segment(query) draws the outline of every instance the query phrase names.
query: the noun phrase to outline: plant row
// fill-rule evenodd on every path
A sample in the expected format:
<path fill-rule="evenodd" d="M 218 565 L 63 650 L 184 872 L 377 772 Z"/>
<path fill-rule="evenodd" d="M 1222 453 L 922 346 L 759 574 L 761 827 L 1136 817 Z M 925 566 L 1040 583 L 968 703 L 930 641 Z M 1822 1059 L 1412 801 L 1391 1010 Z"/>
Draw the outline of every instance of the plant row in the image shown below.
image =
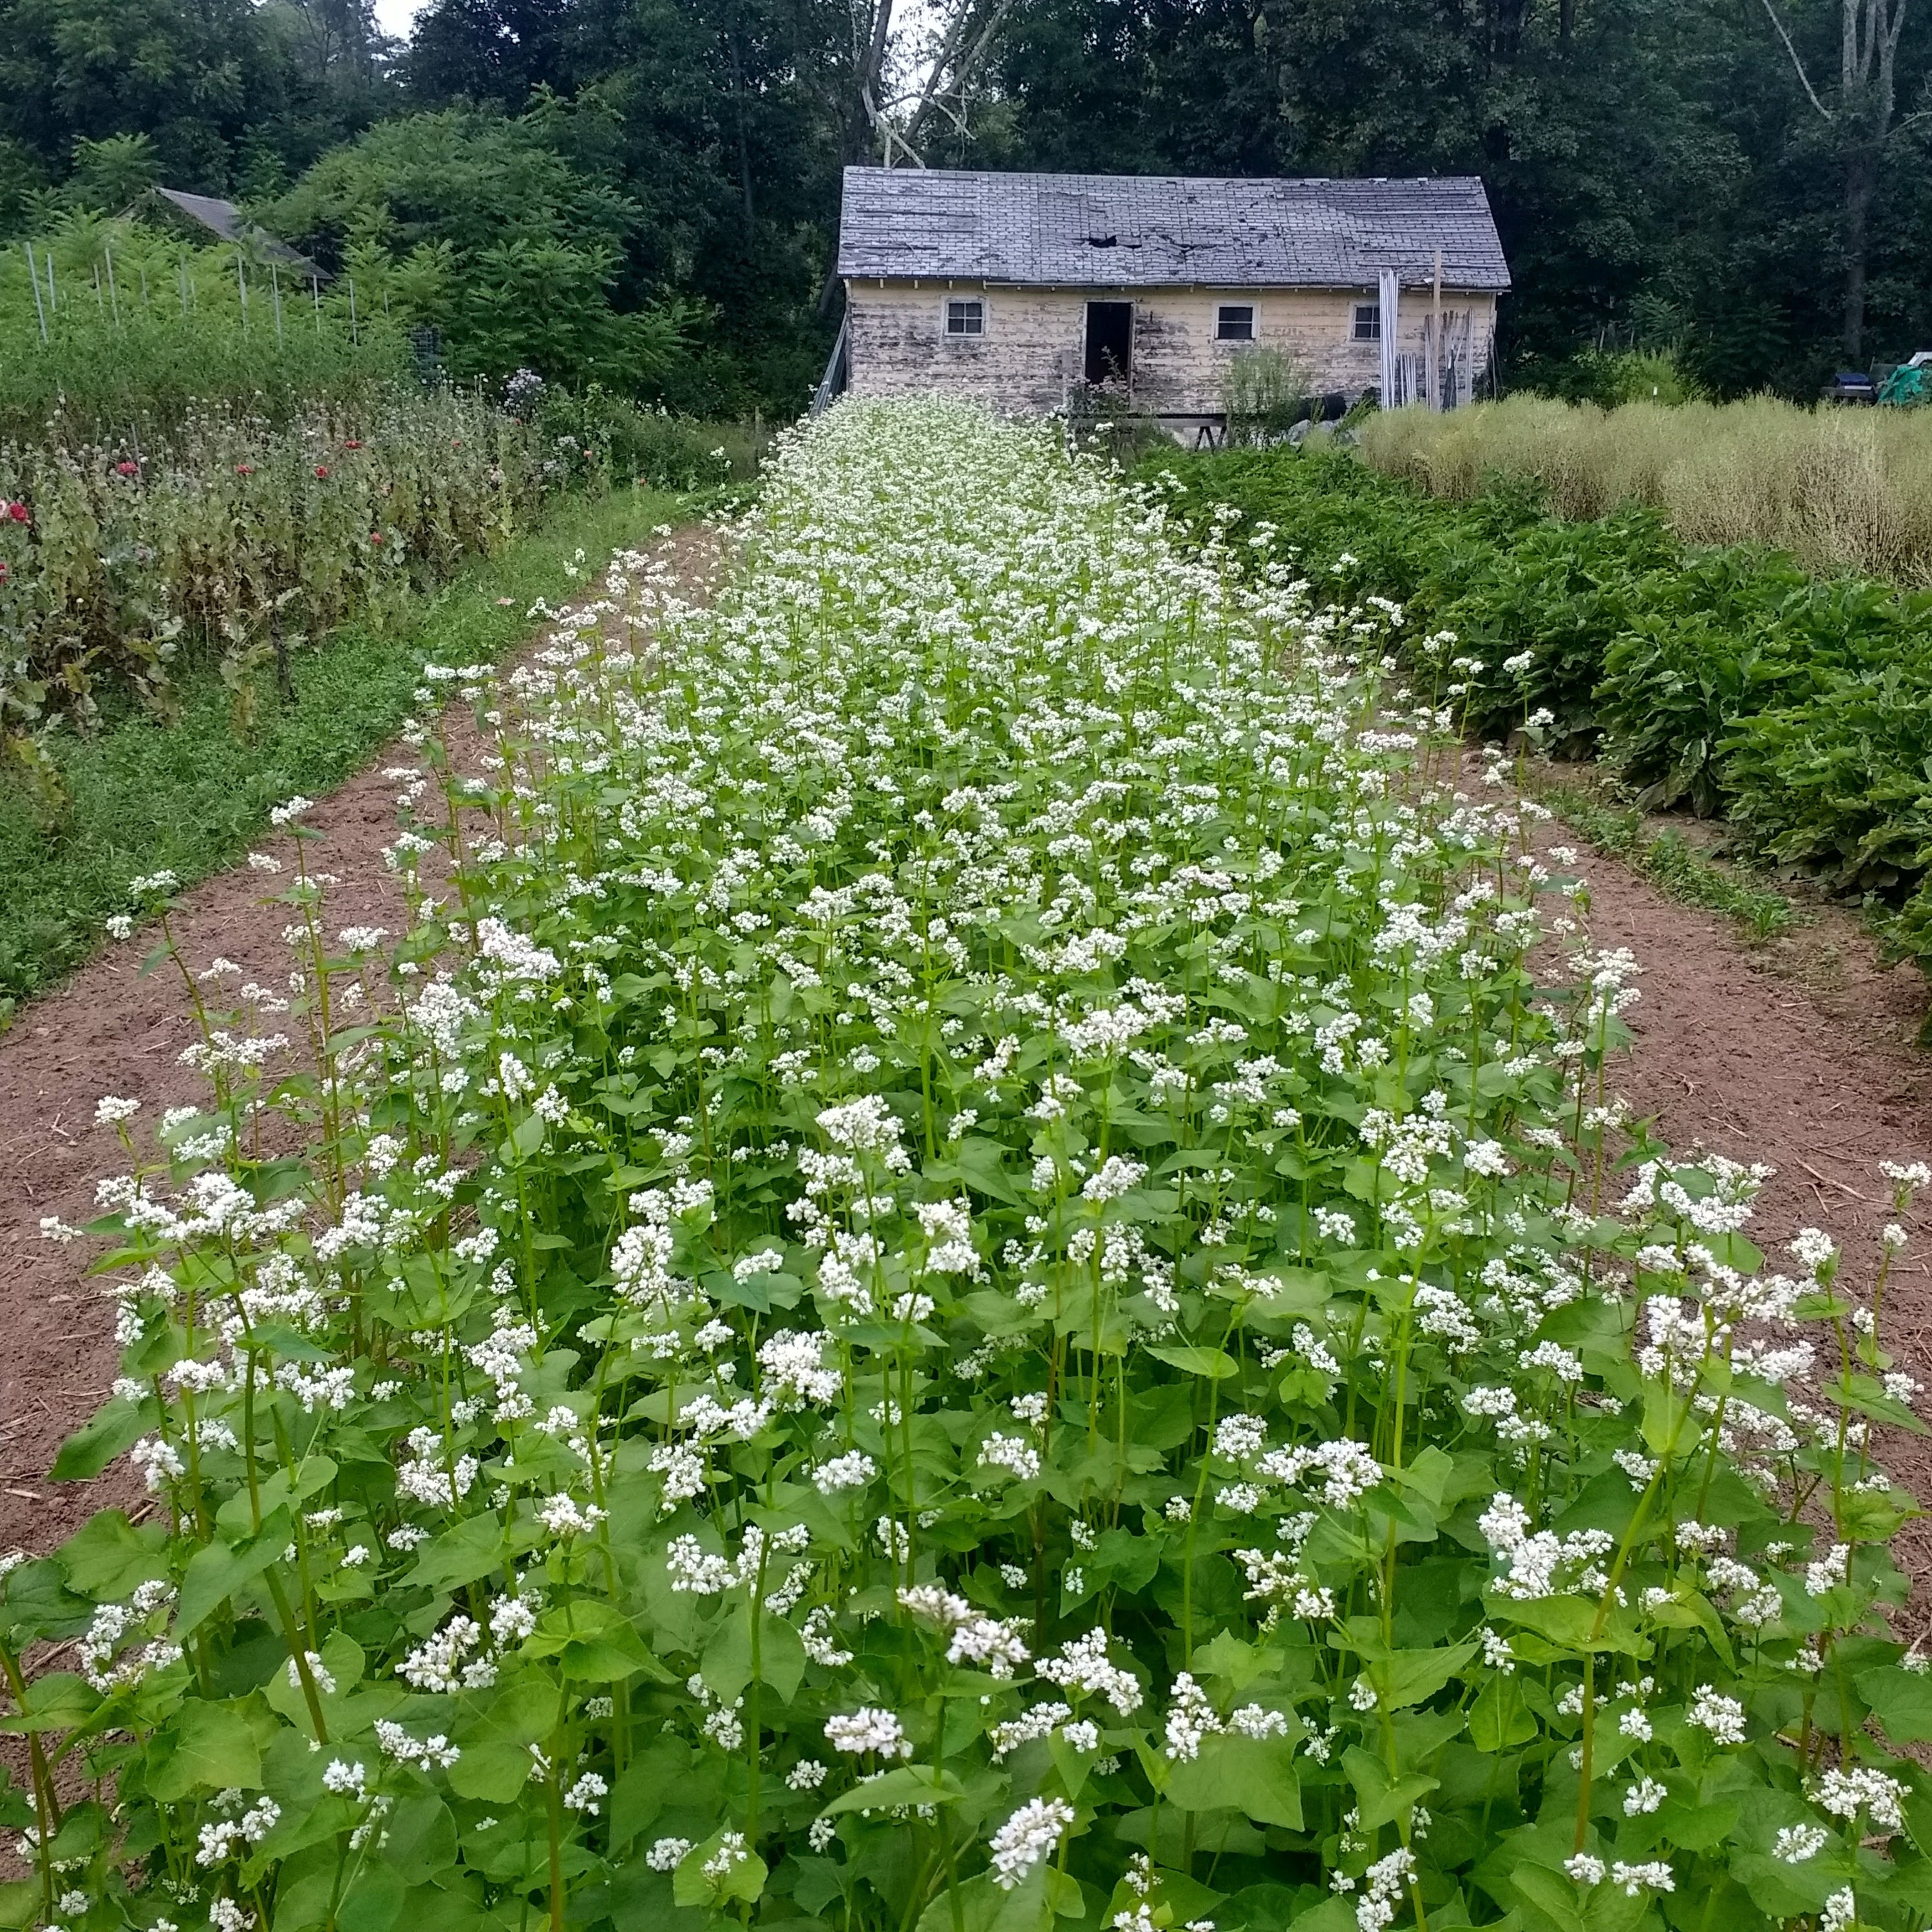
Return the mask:
<path fill-rule="evenodd" d="M 132 700 L 166 717 L 182 665 L 197 654 L 220 657 L 241 689 L 248 674 L 356 613 L 380 619 L 404 594 L 441 583 L 462 558 L 496 546 L 530 520 L 545 496 L 572 479 L 569 452 L 548 451 L 520 424 L 464 396 L 392 391 L 353 412 L 320 404 L 284 428 L 223 410 L 196 416 L 160 448 L 33 442 L 0 445 L 0 728 L 21 754 L 34 752 L 32 733 L 57 718 L 85 726 Z"/>
<path fill-rule="evenodd" d="M 1932 596 L 1867 578 L 1808 577 L 1789 557 L 1754 547 L 1692 548 L 1679 544 L 1655 512 L 1630 508 L 1594 520 L 1568 521 L 1546 514 L 1538 484 L 1500 483 L 1467 503 L 1437 500 L 1340 454 L 1236 452 L 1185 463 L 1150 458 L 1147 472 L 1172 479 L 1172 498 L 1197 530 L 1214 529 L 1217 511 L 1238 512 L 1246 555 L 1286 560 L 1334 594 L 1370 592 L 1399 602 L 1409 616 L 1406 662 L 1474 730 L 1497 736 L 1522 728 L 1561 756 L 1597 753 L 1625 776 L 1645 806 L 1724 814 L 1759 854 L 1814 874 L 1830 891 L 1865 898 L 1901 953 L 1932 953 L 1932 782 L 1924 759 L 1932 721 Z"/>
<path fill-rule="evenodd" d="M 784 446 L 707 608 L 680 604 L 661 565 L 627 558 L 506 688 L 470 670 L 435 674 L 495 734 L 484 778 L 459 778 L 428 726 L 392 860 L 414 908 L 406 935 L 336 926 L 307 845 L 280 886 L 293 955 L 286 986 L 242 985 L 178 958 L 204 1025 L 207 1101 L 148 1124 L 130 1099 L 100 1100 L 130 1150 L 94 1228 L 125 1354 L 111 1400 L 62 1453 L 68 1477 L 128 1457 L 155 1498 L 145 1521 L 111 1510 L 0 1587 L 0 1658 L 27 1764 L 7 1801 L 34 1872 L 0 1895 L 0 1922 L 92 1931 L 790 1927 L 794 1932 L 1382 1931 L 1397 1926 L 1922 1925 L 1932 1914 L 1932 1781 L 1898 1748 L 1932 1734 L 1932 1685 L 1889 1620 L 1906 1591 L 1888 1544 L 1914 1504 L 1873 1457 L 1874 1425 L 1912 1426 L 1915 1386 L 1885 1350 L 1892 1245 L 1852 1261 L 1815 1229 L 1772 1267 L 1747 1235 L 1760 1172 L 1645 1145 L 1618 1168 L 1607 1077 L 1635 964 L 1588 948 L 1586 891 L 1534 856 L 1532 805 L 1457 796 L 1450 715 L 1392 674 L 1387 605 L 1314 608 L 1278 562 L 1246 584 L 1224 545 L 1197 555 L 1100 466 L 964 405 L 845 404 Z M 167 878 L 137 888 L 170 950 Z"/>

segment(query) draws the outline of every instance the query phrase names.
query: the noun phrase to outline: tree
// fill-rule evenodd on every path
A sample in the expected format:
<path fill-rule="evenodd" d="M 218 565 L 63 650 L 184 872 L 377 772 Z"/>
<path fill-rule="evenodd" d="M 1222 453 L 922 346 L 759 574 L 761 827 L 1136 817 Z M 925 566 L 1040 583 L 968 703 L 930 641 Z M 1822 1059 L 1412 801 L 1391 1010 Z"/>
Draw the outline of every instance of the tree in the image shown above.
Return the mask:
<path fill-rule="evenodd" d="M 1898 121 L 1896 64 L 1909 0 L 1840 0 L 1838 80 L 1828 103 L 1814 84 L 1805 61 L 1772 0 L 1762 2 L 1810 105 L 1831 130 L 1841 180 L 1844 268 L 1841 339 L 1846 356 L 1855 363 L 1862 358 L 1865 333 L 1870 214 L 1888 146 L 1899 132 L 1922 116 Z"/>
<path fill-rule="evenodd" d="M 411 90 L 422 101 L 498 101 L 514 112 L 520 110 L 534 92 L 542 87 L 568 93 L 596 70 L 581 58 L 587 9 L 574 0 L 438 0 L 418 20 L 404 64 Z"/>

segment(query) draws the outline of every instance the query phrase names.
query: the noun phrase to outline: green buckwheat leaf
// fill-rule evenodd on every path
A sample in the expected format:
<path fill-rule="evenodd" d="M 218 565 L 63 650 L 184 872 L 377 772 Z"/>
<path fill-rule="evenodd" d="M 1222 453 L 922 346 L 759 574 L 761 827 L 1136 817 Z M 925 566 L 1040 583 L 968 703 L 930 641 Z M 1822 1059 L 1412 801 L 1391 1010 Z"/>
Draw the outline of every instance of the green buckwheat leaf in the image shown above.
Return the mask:
<path fill-rule="evenodd" d="M 165 1577 L 168 1573 L 165 1526 L 156 1522 L 136 1528 L 119 1509 L 107 1509 L 94 1516 L 59 1548 L 55 1556 L 73 1590 L 104 1601 L 130 1597 L 140 1583 Z"/>
<path fill-rule="evenodd" d="M 63 1443 L 50 1471 L 50 1479 L 57 1481 L 86 1481 L 97 1477 L 157 1423 L 158 1407 L 151 1396 L 136 1401 L 117 1400 L 106 1405 Z"/>
<path fill-rule="evenodd" d="M 197 1790 L 255 1789 L 261 1784 L 262 1762 L 256 1731 L 244 1713 L 236 1706 L 189 1699 L 180 1708 L 166 1736 L 149 1748 L 146 1782 L 149 1795 L 164 1802 L 178 1802 Z"/>
<path fill-rule="evenodd" d="M 1304 1822 L 1300 1788 L 1292 1738 L 1281 1737 L 1256 1738 L 1236 1735 L 1204 1739 L 1196 1759 L 1175 1765 L 1168 1775 L 1167 1799 L 1184 1810 L 1202 1811 L 1232 1808 L 1257 1822 L 1300 1831 Z"/>

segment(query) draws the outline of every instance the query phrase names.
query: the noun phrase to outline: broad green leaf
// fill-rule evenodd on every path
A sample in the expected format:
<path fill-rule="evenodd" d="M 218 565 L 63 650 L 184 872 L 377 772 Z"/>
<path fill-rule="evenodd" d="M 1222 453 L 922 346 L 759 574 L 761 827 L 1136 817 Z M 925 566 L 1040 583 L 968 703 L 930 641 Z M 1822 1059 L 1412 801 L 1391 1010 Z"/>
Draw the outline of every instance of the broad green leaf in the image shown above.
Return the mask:
<path fill-rule="evenodd" d="M 55 1554 L 72 1588 L 103 1601 L 124 1600 L 142 1582 L 164 1578 L 167 1574 L 165 1525 L 158 1521 L 136 1528 L 119 1509 L 101 1510 L 61 1546 Z"/>
<path fill-rule="evenodd" d="M 51 1480 L 82 1482 L 98 1476 L 154 1426 L 158 1419 L 158 1404 L 149 1396 L 136 1402 L 116 1399 L 103 1406 L 82 1428 L 64 1440 L 50 1471 Z"/>
<path fill-rule="evenodd" d="M 1609 1651 L 1635 1655 L 1644 1653 L 1644 1642 L 1631 1627 L 1628 1615 L 1612 1606 L 1606 1614 L 1595 1601 L 1574 1596 L 1559 1596 L 1521 1600 L 1492 1594 L 1488 1600 L 1494 1618 L 1522 1624 L 1567 1652 Z"/>
<path fill-rule="evenodd" d="M 404 1876 L 384 1858 L 365 1861 L 345 1892 L 334 1918 L 340 1932 L 391 1932 L 400 1918 L 407 1890 Z"/>
<path fill-rule="evenodd" d="M 282 1556 L 290 1538 L 288 1516 L 284 1513 L 268 1521 L 260 1534 L 251 1538 L 218 1538 L 199 1550 L 188 1566 L 176 1609 L 174 1633 L 178 1641 L 194 1630 L 211 1614 Z"/>
<path fill-rule="evenodd" d="M 1438 1780 L 1415 1773 L 1393 1775 L 1380 1760 L 1359 1747 L 1351 1746 L 1344 1754 L 1343 1766 L 1358 1794 L 1360 1828 L 1367 1832 L 1406 1815 L 1420 1799 L 1437 1788 Z"/>
<path fill-rule="evenodd" d="M 1195 1346 L 1150 1346 L 1144 1352 L 1154 1359 L 1195 1376 L 1216 1380 L 1228 1378 L 1238 1373 L 1238 1364 L 1222 1350 Z"/>
<path fill-rule="evenodd" d="M 1888 1738 L 1896 1745 L 1932 1741 L 1932 1678 L 1894 1666 L 1886 1666 L 1858 1672 L 1853 1679 L 1859 1694 L 1872 1708 Z"/>
<path fill-rule="evenodd" d="M 901 1805 L 950 1804 L 957 1802 L 966 1795 L 958 1778 L 950 1772 L 934 1772 L 929 1766 L 905 1765 L 864 1780 L 824 1806 L 820 1815 L 827 1816 L 867 1810 L 880 1812 Z"/>
<path fill-rule="evenodd" d="M 1382 1707 L 1394 1710 L 1424 1702 L 1459 1675 L 1477 1652 L 1478 1645 L 1469 1643 L 1432 1651 L 1393 1652 L 1386 1659 L 1370 1661 L 1366 1673 L 1376 1688 Z"/>
<path fill-rule="evenodd" d="M 611 1790 L 609 1812 L 610 1838 L 614 1849 L 621 1849 L 646 1828 L 676 1795 L 680 1782 L 690 1774 L 692 1748 L 682 1740 L 662 1734 L 639 1752 L 618 1776 Z"/>
<path fill-rule="evenodd" d="M 525 1644 L 526 1654 L 556 1657 L 562 1675 L 566 1678 L 596 1682 L 613 1682 L 640 1673 L 660 1682 L 670 1682 L 670 1674 L 651 1655 L 634 1626 L 614 1604 L 598 1598 L 583 1598 L 553 1607 L 540 1616 L 536 1633 Z"/>
<path fill-rule="evenodd" d="M 1039 1867 L 1010 1892 L 999 1888 L 990 1873 L 980 1873 L 962 1882 L 953 1895 L 943 1892 L 923 1910 L 916 1932 L 953 1932 L 962 1925 L 964 1932 L 1043 1932 L 1055 1918 L 1078 1919 L 1084 1916 L 1084 1904 L 1078 1883 L 1048 1864 Z"/>
<path fill-rule="evenodd" d="M 1527 1707 L 1515 1676 L 1498 1674 L 1486 1685 L 1468 1711 L 1470 1739 L 1476 1749 L 1491 1756 L 1529 1742 L 1538 1734 L 1538 1720 Z"/>
<path fill-rule="evenodd" d="M 86 1724 L 102 1704 L 103 1695 L 76 1672 L 46 1672 L 29 1680 L 26 1706 L 22 1714 L 0 1719 L 0 1732 L 39 1732 L 71 1730 Z"/>
<path fill-rule="evenodd" d="M 1172 1765 L 1165 1796 L 1170 1802 L 1191 1812 L 1234 1808 L 1259 1822 L 1300 1830 L 1303 1822 L 1300 1783 L 1292 1737 L 1276 1737 L 1258 1740 L 1234 1733 L 1204 1738 L 1196 1758 Z"/>
<path fill-rule="evenodd" d="M 694 1848 L 676 1867 L 674 1876 L 674 1897 L 679 1906 L 710 1905 L 715 1908 L 736 1899 L 754 1904 L 762 1894 L 768 1872 L 763 1859 L 748 1850 L 733 1856 L 724 1849 L 722 1832 Z M 722 1869 L 708 1874 L 705 1865 L 722 1859 Z"/>
<path fill-rule="evenodd" d="M 487 1511 L 460 1521 L 424 1544 L 407 1580 L 409 1586 L 453 1591 L 490 1575 L 502 1568 L 506 1559 L 502 1526 L 495 1513 Z"/>
<path fill-rule="evenodd" d="M 254 1729 L 243 1712 L 235 1706 L 190 1699 L 184 1702 L 170 1725 L 151 1745 L 147 1786 L 150 1796 L 164 1802 L 178 1802 L 200 1789 L 258 1789 L 261 1781 L 260 1753 Z M 157 1750 L 164 1754 L 158 1762 L 153 1755 Z"/>

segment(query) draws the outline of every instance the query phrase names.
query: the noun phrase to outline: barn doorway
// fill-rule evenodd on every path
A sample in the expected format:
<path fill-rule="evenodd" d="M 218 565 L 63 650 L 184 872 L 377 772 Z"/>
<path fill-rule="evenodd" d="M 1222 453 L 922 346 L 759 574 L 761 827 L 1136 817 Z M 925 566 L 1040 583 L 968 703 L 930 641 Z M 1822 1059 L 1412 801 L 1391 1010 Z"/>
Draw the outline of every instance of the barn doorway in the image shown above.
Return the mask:
<path fill-rule="evenodd" d="M 1128 388 L 1131 381 L 1134 307 L 1131 302 L 1092 301 L 1086 304 L 1084 379 L 1088 384 Z"/>

